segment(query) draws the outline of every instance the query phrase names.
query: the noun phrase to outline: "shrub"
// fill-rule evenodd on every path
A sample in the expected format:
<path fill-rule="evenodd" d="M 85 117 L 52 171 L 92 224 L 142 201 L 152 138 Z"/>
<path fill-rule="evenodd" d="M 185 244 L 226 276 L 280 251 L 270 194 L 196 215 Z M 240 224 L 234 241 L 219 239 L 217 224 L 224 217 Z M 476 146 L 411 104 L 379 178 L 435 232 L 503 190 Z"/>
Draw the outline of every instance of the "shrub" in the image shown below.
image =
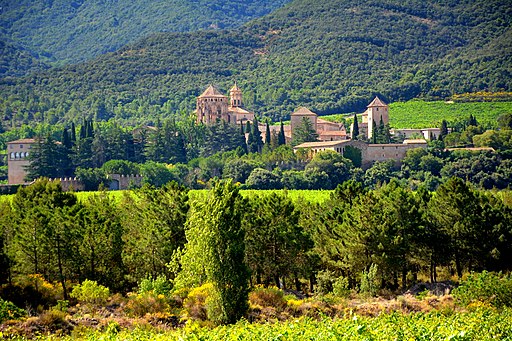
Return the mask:
<path fill-rule="evenodd" d="M 0 297 L 0 323 L 1 323 L 6 320 L 11 320 L 18 319 L 26 315 L 26 312 L 22 309 L 16 306 L 16 305 L 9 301 L 4 300 Z"/>
<path fill-rule="evenodd" d="M 253 291 L 249 293 L 249 301 L 252 306 L 269 307 L 274 307 L 277 311 L 281 311 L 285 309 L 287 305 L 284 295 L 283 291 L 277 288 L 273 287 L 266 288 L 260 287 L 256 287 Z"/>
<path fill-rule="evenodd" d="M 206 283 L 201 286 L 197 288 L 192 289 L 189 293 L 184 301 L 183 305 L 186 317 L 198 320 L 205 320 L 208 318 L 207 309 L 207 301 L 213 289 L 213 285 L 210 283 Z"/>
<path fill-rule="evenodd" d="M 336 296 L 341 297 L 347 297 L 349 296 L 351 291 L 350 291 L 348 278 L 340 276 L 336 279 L 332 285 L 333 287 L 333 292 Z"/>
<path fill-rule="evenodd" d="M 137 294 L 133 294 L 129 296 L 129 300 L 127 304 L 126 309 L 130 315 L 138 316 L 141 317 L 147 314 L 161 313 L 165 313 L 169 311 L 170 306 L 166 297 L 162 294 L 155 294 L 151 291 Z"/>
<path fill-rule="evenodd" d="M 141 294 L 151 292 L 156 295 L 168 295 L 171 289 L 171 284 L 164 275 L 159 275 L 156 279 L 148 278 L 142 280 L 139 284 L 139 288 L 138 293 Z"/>
<path fill-rule="evenodd" d="M 323 270 L 318 272 L 316 277 L 317 281 L 315 292 L 320 295 L 325 295 L 333 291 L 333 284 L 336 279 L 334 273 L 328 270 Z"/>
<path fill-rule="evenodd" d="M 360 293 L 366 296 L 376 296 L 379 288 L 378 283 L 377 272 L 378 268 L 376 264 L 372 264 L 368 271 L 363 271 L 361 276 Z"/>
<path fill-rule="evenodd" d="M 458 303 L 466 306 L 477 301 L 488 303 L 496 307 L 512 306 L 512 278 L 510 275 L 506 276 L 501 273 L 495 273 L 484 271 L 480 273 L 471 273 L 466 280 L 461 282 L 460 286 L 453 290 L 453 295 Z"/>
<path fill-rule="evenodd" d="M 104 286 L 100 285 L 95 281 L 85 280 L 82 284 L 74 287 L 70 295 L 72 298 L 76 298 L 79 302 L 94 304 L 100 304 L 105 303 L 108 298 L 110 293 L 108 288 Z"/>

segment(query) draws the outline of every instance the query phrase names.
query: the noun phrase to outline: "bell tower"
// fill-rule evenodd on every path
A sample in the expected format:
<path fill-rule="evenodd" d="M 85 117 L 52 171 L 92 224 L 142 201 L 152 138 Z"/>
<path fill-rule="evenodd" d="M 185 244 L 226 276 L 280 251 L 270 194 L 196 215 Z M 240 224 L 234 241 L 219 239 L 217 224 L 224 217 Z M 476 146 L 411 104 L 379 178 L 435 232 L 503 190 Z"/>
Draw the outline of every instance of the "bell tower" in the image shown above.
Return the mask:
<path fill-rule="evenodd" d="M 230 92 L 230 106 L 233 107 L 243 107 L 242 97 L 242 93 L 241 89 L 237 86 L 236 81 L 234 85 L 231 89 Z"/>
<path fill-rule="evenodd" d="M 377 129 L 380 123 L 381 119 L 384 125 L 389 123 L 388 105 L 383 102 L 377 97 L 367 106 L 367 111 L 366 111 L 368 119 L 367 118 L 368 126 L 368 138 L 371 138 L 373 135 L 373 131 Z M 378 126 L 374 126 L 374 122 L 376 125 Z"/>

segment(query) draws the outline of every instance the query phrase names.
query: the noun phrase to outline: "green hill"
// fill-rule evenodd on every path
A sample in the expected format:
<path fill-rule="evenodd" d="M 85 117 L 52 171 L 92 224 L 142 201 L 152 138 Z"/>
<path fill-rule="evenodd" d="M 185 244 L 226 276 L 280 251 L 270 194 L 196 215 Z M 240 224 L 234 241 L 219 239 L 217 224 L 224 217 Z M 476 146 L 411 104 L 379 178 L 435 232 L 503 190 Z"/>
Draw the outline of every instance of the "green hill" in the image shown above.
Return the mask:
<path fill-rule="evenodd" d="M 0 107 L 6 119 L 21 122 L 43 121 L 51 123 L 75 120 L 83 115 L 101 119 L 116 118 L 139 122 L 152 120 L 184 110 L 188 112 L 194 108 L 195 97 L 211 82 L 226 92 L 236 79 L 243 90 L 247 107 L 259 113 L 273 118 L 286 117 L 295 107 L 304 105 L 321 114 L 361 111 L 376 93 L 388 102 L 418 98 L 444 98 L 456 93 L 507 90 L 512 89 L 512 7 L 507 0 L 427 1 L 363 0 L 356 3 L 348 0 L 296 0 L 284 7 L 234 30 L 203 31 L 192 33 L 164 33 L 156 34 L 89 62 L 51 70 L 21 79 L 4 78 L 0 85 L 1 98 Z"/>
<path fill-rule="evenodd" d="M 251 19 L 262 16 L 281 6 L 289 0 L 228 0 L 220 1 L 155 0 L 151 1 L 137 0 L 63 0 L 41 1 L 19 0 L 15 1 L 2 1 L 0 5 L 0 25 L 2 32 L 3 41 L 9 41 L 40 54 L 46 54 L 59 63 L 79 62 L 107 52 L 114 51 L 126 44 L 156 32 L 177 32 L 192 31 L 204 29 L 236 27 Z"/>

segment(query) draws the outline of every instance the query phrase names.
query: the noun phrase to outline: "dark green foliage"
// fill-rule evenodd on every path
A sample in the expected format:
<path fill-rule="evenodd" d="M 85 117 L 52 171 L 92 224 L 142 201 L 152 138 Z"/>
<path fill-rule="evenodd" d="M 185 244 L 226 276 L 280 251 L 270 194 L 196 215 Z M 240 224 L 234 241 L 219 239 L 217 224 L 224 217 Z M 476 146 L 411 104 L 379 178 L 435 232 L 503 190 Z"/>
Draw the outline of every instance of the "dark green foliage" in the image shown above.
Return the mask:
<path fill-rule="evenodd" d="M 84 185 L 84 189 L 87 191 L 97 191 L 102 185 L 105 189 L 107 187 L 108 183 L 107 175 L 104 170 L 96 168 L 82 168 L 78 167 L 75 172 L 76 176 Z"/>
<path fill-rule="evenodd" d="M 251 198 L 251 204 L 245 225 L 246 233 L 245 241 L 246 245 L 246 260 L 258 285 L 264 283 L 268 286 L 271 282 L 278 287 L 282 287 L 280 279 L 299 272 L 301 268 L 300 258 L 304 259 L 307 249 L 307 237 L 299 225 L 299 212 L 290 198 L 283 194 L 273 194 Z"/>
<path fill-rule="evenodd" d="M 247 179 L 246 184 L 249 188 L 254 189 L 277 189 L 282 188 L 280 179 L 277 175 L 272 172 L 262 168 L 254 168 Z"/>
<path fill-rule="evenodd" d="M 207 157 L 219 152 L 234 150 L 240 147 L 243 151 L 245 148 L 245 137 L 240 134 L 239 128 L 235 125 L 229 124 L 223 120 L 219 120 L 214 124 L 206 127 L 205 131 L 204 144 L 201 149 L 201 156 Z M 249 150 L 250 146 L 248 146 Z"/>
<path fill-rule="evenodd" d="M 284 131 L 284 126 L 282 120 L 281 120 L 280 124 L 280 128 L 278 136 L 278 145 L 280 146 L 286 144 L 286 141 Z"/>
<path fill-rule="evenodd" d="M 355 140 L 359 139 L 358 138 L 359 132 L 359 126 L 357 116 L 357 114 L 354 114 L 353 127 L 352 134 L 352 138 Z"/>
<path fill-rule="evenodd" d="M 294 127 L 291 145 L 296 146 L 306 142 L 313 142 L 318 140 L 318 134 L 315 130 L 311 120 L 306 117 L 303 117 L 300 123 L 297 127 Z"/>
<path fill-rule="evenodd" d="M 203 1 L 191 2 L 179 0 L 146 2 L 142 0 L 105 2 L 99 0 L 70 2 L 61 0 L 45 3 L 36 3 L 22 0 L 17 2 L 3 4 L 2 20 L 3 34 L 20 45 L 29 48 L 35 52 L 17 48 L 11 44 L 3 44 L 2 51 L 14 55 L 6 61 L 16 58 L 21 60 L 17 68 L 7 68 L 11 73 L 29 71 L 39 66 L 38 60 L 52 59 L 60 62 L 71 63 L 85 60 L 98 55 L 114 51 L 128 43 L 157 32 L 180 32 L 219 28 L 236 27 L 253 18 L 261 16 L 283 5 L 286 1 L 270 1 L 266 0 L 213 2 Z M 91 24 L 90 18 L 95 18 L 95 25 Z"/>
<path fill-rule="evenodd" d="M 172 259 L 174 252 L 185 245 L 185 224 L 189 208 L 188 197 L 188 190 L 174 182 L 170 182 L 158 189 L 146 186 L 134 192 L 135 198 L 129 195 L 124 196 L 121 206 L 122 213 L 121 217 L 124 228 L 123 238 L 125 245 L 123 256 L 123 261 L 127 268 L 131 280 L 136 282 L 149 276 L 155 278 L 162 274 L 169 276 L 167 265 Z"/>
<path fill-rule="evenodd" d="M 240 85 L 246 93 L 246 105 L 259 114 L 276 119 L 286 116 L 299 105 L 314 107 L 319 114 L 362 111 L 376 92 L 380 93 L 391 102 L 425 96 L 443 99 L 455 93 L 474 92 L 485 89 L 494 91 L 511 89 L 508 66 L 510 62 L 510 6 L 506 0 L 473 0 L 462 3 L 448 3 L 440 1 L 403 3 L 396 0 L 383 3 L 366 0 L 356 5 L 344 0 L 317 1 L 297 0 L 261 19 L 252 22 L 234 31 L 204 31 L 184 34 L 168 33 L 156 34 L 89 63 L 69 66 L 21 79 L 2 80 L 0 87 L 2 98 L 0 108 L 6 119 L 20 123 L 34 120 L 51 123 L 77 120 L 92 108 L 100 108 L 105 116 L 146 122 L 184 110 L 193 111 L 195 97 L 211 82 L 228 89 L 234 77 L 241 80 Z"/>

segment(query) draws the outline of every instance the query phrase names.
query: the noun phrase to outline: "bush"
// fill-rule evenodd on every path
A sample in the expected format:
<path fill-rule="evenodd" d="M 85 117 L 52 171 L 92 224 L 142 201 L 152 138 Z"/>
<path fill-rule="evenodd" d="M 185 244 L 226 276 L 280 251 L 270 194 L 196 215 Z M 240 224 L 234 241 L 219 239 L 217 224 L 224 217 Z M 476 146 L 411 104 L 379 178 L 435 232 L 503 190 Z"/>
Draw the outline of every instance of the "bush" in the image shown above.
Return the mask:
<path fill-rule="evenodd" d="M 249 293 L 249 301 L 251 306 L 270 307 L 274 307 L 277 311 L 281 311 L 285 309 L 287 305 L 284 295 L 283 291 L 277 288 L 273 287 L 265 288 L 261 287 L 257 287 Z"/>
<path fill-rule="evenodd" d="M 461 282 L 460 286 L 453 290 L 452 294 L 458 303 L 466 306 L 475 302 L 482 302 L 490 304 L 496 307 L 512 306 L 512 279 L 511 275 L 506 276 L 501 273 L 495 273 L 484 271 L 480 273 L 471 273 L 466 280 Z"/>
<path fill-rule="evenodd" d="M 159 275 L 156 279 L 148 278 L 142 280 L 139 284 L 139 288 L 138 293 L 143 294 L 149 292 L 151 292 L 156 295 L 168 295 L 171 289 L 171 284 L 164 275 Z"/>
<path fill-rule="evenodd" d="M 76 298 L 79 302 L 94 304 L 102 304 L 106 302 L 110 294 L 109 290 L 106 286 L 98 285 L 96 281 L 86 280 L 82 284 L 74 287 L 70 295 L 72 298 Z"/>
<path fill-rule="evenodd" d="M 333 286 L 333 292 L 336 296 L 341 297 L 347 297 L 349 296 L 351 291 L 350 291 L 348 278 L 340 276 L 334 281 Z"/>
<path fill-rule="evenodd" d="M 318 272 L 316 277 L 317 283 L 316 287 L 315 292 L 320 295 L 325 295 L 332 292 L 333 290 L 333 284 L 336 279 L 334 273 L 328 270 L 323 270 Z"/>
<path fill-rule="evenodd" d="M 360 288 L 360 293 L 366 296 L 376 296 L 379 288 L 378 283 L 377 272 L 378 268 L 376 264 L 372 264 L 368 271 L 364 271 L 362 272 Z"/>
<path fill-rule="evenodd" d="M 186 316 L 193 319 L 206 321 L 208 317 L 207 310 L 207 301 L 213 289 L 213 285 L 210 283 L 206 283 L 201 286 L 197 288 L 192 289 L 189 293 L 183 304 Z"/>
<path fill-rule="evenodd" d="M 132 294 L 129 296 L 129 300 L 127 304 L 126 309 L 130 315 L 135 316 L 143 317 L 147 314 L 164 313 L 168 312 L 170 308 L 168 301 L 163 294 L 155 294 L 151 291 L 136 294 Z"/>
<path fill-rule="evenodd" d="M 4 300 L 0 297 L 0 323 L 1 323 L 6 320 L 11 320 L 18 319 L 26 315 L 26 312 L 22 309 L 16 306 L 16 305 L 9 301 Z"/>

